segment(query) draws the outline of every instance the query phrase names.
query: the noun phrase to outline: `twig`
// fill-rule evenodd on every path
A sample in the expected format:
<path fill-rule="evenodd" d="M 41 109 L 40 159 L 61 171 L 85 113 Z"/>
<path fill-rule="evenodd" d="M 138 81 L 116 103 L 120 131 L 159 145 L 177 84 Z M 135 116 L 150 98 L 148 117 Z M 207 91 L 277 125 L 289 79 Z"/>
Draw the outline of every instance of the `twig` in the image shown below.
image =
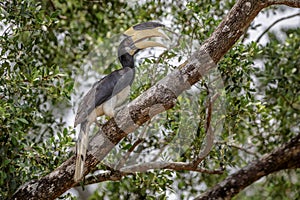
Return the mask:
<path fill-rule="evenodd" d="M 51 8 L 52 8 L 53 11 L 57 10 L 56 9 L 56 7 L 52 0 L 48 0 L 49 3 Z"/>
<path fill-rule="evenodd" d="M 114 170 L 115 171 L 107 171 L 94 175 L 88 176 L 85 180 L 84 185 L 87 185 L 101 182 L 108 181 L 116 181 L 120 180 L 123 176 L 131 175 L 134 173 L 130 173 L 122 172 Z M 80 186 L 79 182 L 76 186 Z"/>
<path fill-rule="evenodd" d="M 250 26 L 250 23 L 245 30 L 243 36 L 241 37 L 241 41 L 243 44 L 246 38 L 247 38 L 248 30 Z"/>
<path fill-rule="evenodd" d="M 129 149 L 127 153 L 121 158 L 117 164 L 116 163 L 115 169 L 118 170 L 122 167 L 123 167 L 125 163 L 128 159 L 130 155 L 138 145 L 144 141 L 145 141 L 146 129 L 148 126 L 151 120 L 149 121 L 148 121 L 143 130 L 143 131 L 138 138 L 134 143 Z"/>
<path fill-rule="evenodd" d="M 162 153 L 166 148 L 168 144 L 169 143 L 164 143 L 162 147 L 159 148 L 159 152 L 156 154 L 152 160 L 153 162 L 159 158 Z"/>
<path fill-rule="evenodd" d="M 209 154 L 214 143 L 214 132 L 212 129 L 211 124 L 211 120 L 213 104 L 220 95 L 220 94 L 216 93 L 213 97 L 209 98 L 207 108 L 207 113 L 205 129 L 206 133 L 205 142 L 206 143 L 204 149 L 202 150 L 197 158 L 193 160 L 192 165 L 195 167 L 197 167 L 202 160 Z"/>
<path fill-rule="evenodd" d="M 115 170 L 102 172 L 95 175 L 88 176 L 85 180 L 84 185 L 86 185 L 107 181 L 116 181 L 120 180 L 123 176 L 133 175 L 136 173 L 140 173 L 145 172 L 149 170 L 162 169 L 168 169 L 178 171 L 186 170 L 191 171 L 209 174 L 221 174 L 225 171 L 223 169 L 209 170 L 209 169 L 194 167 L 193 164 L 189 163 L 179 162 L 150 162 L 146 163 L 138 164 L 121 168 L 121 170 Z M 76 186 L 80 186 L 79 182 Z"/>
<path fill-rule="evenodd" d="M 256 158 L 260 158 L 259 157 L 256 153 L 251 151 L 247 149 L 242 147 L 235 144 L 227 144 L 227 142 L 224 142 L 218 141 L 214 143 L 218 144 L 222 144 L 226 145 L 230 147 L 232 147 L 245 152 L 246 153 L 250 154 L 256 157 Z"/>
<path fill-rule="evenodd" d="M 284 20 L 292 18 L 298 16 L 300 16 L 300 13 L 296 13 L 298 14 L 295 14 L 285 17 L 279 19 L 272 23 L 257 39 L 256 42 L 257 44 L 263 36 L 274 26 L 278 23 Z"/>
<path fill-rule="evenodd" d="M 293 109 L 297 111 L 300 110 L 295 107 L 294 106 L 292 102 L 287 99 L 284 95 L 280 94 L 279 95 L 284 99 L 282 100 L 286 101 L 289 106 Z"/>
<path fill-rule="evenodd" d="M 149 170 L 156 169 L 170 169 L 178 171 L 185 170 L 193 171 L 198 172 L 210 174 L 222 174 L 224 170 L 220 169 L 216 170 L 212 170 L 201 168 L 196 167 L 192 164 L 194 163 L 175 162 L 146 162 L 148 163 L 143 163 L 125 167 L 123 168 L 121 168 L 121 172 L 130 173 L 141 172 L 145 172 Z"/>

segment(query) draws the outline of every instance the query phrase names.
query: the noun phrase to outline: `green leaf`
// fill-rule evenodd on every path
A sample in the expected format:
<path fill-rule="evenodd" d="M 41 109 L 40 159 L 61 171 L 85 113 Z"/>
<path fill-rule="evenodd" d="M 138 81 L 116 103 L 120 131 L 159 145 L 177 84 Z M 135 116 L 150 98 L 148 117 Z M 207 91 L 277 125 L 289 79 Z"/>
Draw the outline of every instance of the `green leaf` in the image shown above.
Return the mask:
<path fill-rule="evenodd" d="M 29 123 L 26 119 L 22 118 L 17 118 L 17 120 L 25 124 L 29 124 Z"/>

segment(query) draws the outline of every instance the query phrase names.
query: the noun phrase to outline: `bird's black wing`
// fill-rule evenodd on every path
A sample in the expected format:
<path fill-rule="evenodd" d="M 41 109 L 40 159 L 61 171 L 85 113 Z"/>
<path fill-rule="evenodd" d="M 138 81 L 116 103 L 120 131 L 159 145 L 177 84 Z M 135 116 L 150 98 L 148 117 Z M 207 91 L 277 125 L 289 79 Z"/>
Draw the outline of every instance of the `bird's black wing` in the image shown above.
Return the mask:
<path fill-rule="evenodd" d="M 131 85 L 134 79 L 134 70 L 133 68 L 125 67 L 125 68 L 118 70 L 115 71 L 96 82 L 88 92 L 83 98 L 78 108 L 75 120 L 74 126 L 75 126 L 85 121 L 90 113 L 96 108 L 112 97 L 120 92 L 127 87 Z"/>

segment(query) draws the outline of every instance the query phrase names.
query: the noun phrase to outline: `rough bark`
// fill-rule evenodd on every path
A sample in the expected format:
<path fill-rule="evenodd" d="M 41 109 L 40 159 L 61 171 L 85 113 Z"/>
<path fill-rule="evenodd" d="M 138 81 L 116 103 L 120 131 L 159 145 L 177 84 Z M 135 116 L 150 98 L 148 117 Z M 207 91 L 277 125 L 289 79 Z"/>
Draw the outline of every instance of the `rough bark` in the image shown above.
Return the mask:
<path fill-rule="evenodd" d="M 208 191 L 194 199 L 201 200 L 226 199 L 230 199 L 239 192 L 246 187 L 262 177 L 274 172 L 284 169 L 300 168 L 300 135 L 298 135 L 289 142 L 282 147 L 275 150 L 269 154 L 254 162 L 239 170 L 235 173 L 229 176 L 223 181 L 219 183 Z"/>
<path fill-rule="evenodd" d="M 192 56 L 184 67 L 173 72 L 144 93 L 129 104 L 117 114 L 116 118 L 108 121 L 94 138 L 89 143 L 89 150 L 85 165 L 85 175 L 95 167 L 109 152 L 114 146 L 128 134 L 132 132 L 155 115 L 173 107 L 178 95 L 200 80 L 208 71 L 216 66 L 215 65 L 240 37 L 252 21 L 262 9 L 272 4 L 284 4 L 300 8 L 299 1 L 279 1 L 249 0 L 239 0 L 220 24 L 214 32 Z M 77 184 L 73 179 L 75 164 L 75 156 L 73 156 L 62 164 L 62 165 L 48 175 L 38 180 L 33 180 L 22 186 L 17 190 L 12 199 L 53 199 L 59 196 L 69 189 Z"/>

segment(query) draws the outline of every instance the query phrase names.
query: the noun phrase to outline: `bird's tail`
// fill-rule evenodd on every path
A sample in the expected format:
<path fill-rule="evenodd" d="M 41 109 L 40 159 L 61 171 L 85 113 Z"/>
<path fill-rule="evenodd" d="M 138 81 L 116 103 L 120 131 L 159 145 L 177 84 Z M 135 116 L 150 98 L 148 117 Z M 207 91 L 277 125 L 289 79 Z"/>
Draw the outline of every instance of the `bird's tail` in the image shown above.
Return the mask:
<path fill-rule="evenodd" d="M 88 142 L 89 138 L 88 139 L 89 131 L 89 124 L 86 120 L 85 122 L 81 123 L 80 130 L 76 146 L 76 162 L 74 178 L 75 182 L 77 182 L 82 178 L 84 170 L 84 164 L 86 159 L 86 155 L 88 146 Z"/>

